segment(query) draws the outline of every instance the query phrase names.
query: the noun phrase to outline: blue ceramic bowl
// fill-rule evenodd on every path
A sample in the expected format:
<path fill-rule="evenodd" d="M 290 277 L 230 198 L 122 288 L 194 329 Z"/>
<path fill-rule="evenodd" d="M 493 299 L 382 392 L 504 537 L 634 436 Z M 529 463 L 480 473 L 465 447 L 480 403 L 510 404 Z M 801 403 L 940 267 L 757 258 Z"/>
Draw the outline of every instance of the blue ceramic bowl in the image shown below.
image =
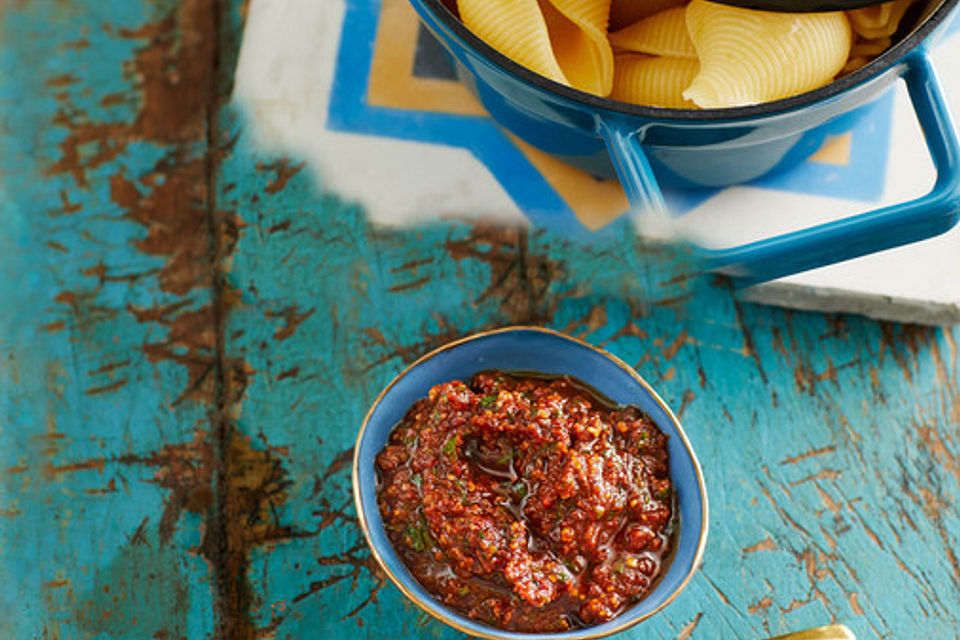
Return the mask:
<path fill-rule="evenodd" d="M 360 429 L 354 457 L 353 489 L 361 527 L 376 559 L 393 583 L 420 608 L 442 621 L 472 636 L 494 639 L 578 639 L 595 638 L 621 631 L 653 615 L 673 600 L 687 586 L 701 559 L 709 527 L 707 497 L 699 463 L 676 417 L 657 394 L 635 371 L 617 357 L 579 340 L 546 329 L 530 327 L 512 327 L 479 334 L 448 344 L 420 358 L 394 379 L 373 404 Z M 386 443 L 390 432 L 416 400 L 426 396 L 432 386 L 456 379 L 465 380 L 480 371 L 489 369 L 525 371 L 570 375 L 584 381 L 619 404 L 638 406 L 668 435 L 671 477 L 677 497 L 680 525 L 670 566 L 647 597 L 614 619 L 600 625 L 558 633 L 533 634 L 503 631 L 477 622 L 446 608 L 416 581 L 399 558 L 387 536 L 377 504 L 374 458 Z"/>

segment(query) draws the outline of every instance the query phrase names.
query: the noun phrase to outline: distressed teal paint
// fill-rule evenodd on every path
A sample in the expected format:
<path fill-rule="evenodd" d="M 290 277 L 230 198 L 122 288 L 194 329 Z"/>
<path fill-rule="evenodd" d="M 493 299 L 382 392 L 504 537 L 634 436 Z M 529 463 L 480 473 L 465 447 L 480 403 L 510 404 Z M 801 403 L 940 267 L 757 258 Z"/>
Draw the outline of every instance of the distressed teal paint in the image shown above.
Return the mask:
<path fill-rule="evenodd" d="M 724 281 L 691 276 L 684 254 L 609 235 L 576 246 L 547 231 L 507 232 L 452 221 L 406 230 L 372 229 L 359 208 L 326 191 L 308 167 L 258 151 L 236 106 L 221 108 L 212 137 L 216 192 L 206 203 L 214 220 L 239 218 L 238 242 L 232 246 L 229 229 L 220 236 L 225 282 L 215 293 L 202 281 L 177 294 L 161 288 L 159 272 L 168 260 L 137 248 L 147 232 L 111 192 L 110 177 L 122 174 L 143 194 L 157 193 L 145 180 L 155 173 L 176 177 L 176 168 L 205 154 L 205 139 L 132 140 L 113 157 L 85 171 L 85 183 L 69 172 L 49 175 L 70 132 L 56 114 L 70 114 L 73 122 L 133 124 L 143 110 L 144 90 L 130 63 L 152 37 L 130 34 L 169 15 L 175 3 L 117 2 L 78 5 L 50 0 L 4 8 L 0 46 L 0 296 L 0 431 L 0 636 L 15 638 L 152 638 L 159 627 L 171 637 L 208 638 L 227 611 L 246 611 L 262 638 L 454 638 L 460 635 L 424 616 L 376 574 L 355 522 L 350 492 L 349 452 L 366 409 L 387 382 L 418 355 L 457 336 L 511 323 L 545 324 L 607 348 L 637 368 L 679 413 L 704 467 L 711 501 L 711 535 L 702 569 L 682 596 L 661 614 L 623 635 L 629 638 L 758 638 L 838 619 L 863 637 L 959 637 L 960 567 L 954 550 L 960 541 L 960 435 L 956 330 L 917 329 L 849 317 L 794 313 L 738 303 Z M 191 378 L 182 363 L 148 360 L 144 346 L 217 332 L 212 316 L 194 324 L 173 322 L 216 301 L 227 314 L 222 334 L 224 367 L 215 383 L 227 410 L 221 415 L 214 392 L 181 398 Z M 230 568 L 209 561 L 205 541 L 229 492 L 209 482 L 226 465 L 223 477 L 253 505 L 227 514 L 228 535 L 242 543 L 249 603 L 218 601 L 213 583 Z M 228 85 L 242 3 L 222 7 L 218 83 Z M 168 318 L 144 321 L 134 311 L 172 305 Z M 87 162 L 103 149 L 90 143 L 79 149 Z M 211 436 L 219 426 L 233 441 L 227 448 Z M 85 37 L 88 48 L 65 47 Z"/>
<path fill-rule="evenodd" d="M 164 262 L 133 249 L 145 231 L 110 200 L 109 176 L 121 172 L 136 180 L 167 153 L 161 144 L 134 142 L 107 163 L 86 170 L 86 185 L 69 173 L 47 175 L 63 153 L 59 145 L 71 134 L 61 119 L 92 123 L 131 122 L 140 106 L 139 82 L 127 65 L 144 40 L 120 34 L 158 20 L 170 5 L 122 1 L 91 3 L 34 2 L 5 7 L 0 15 L 0 248 L 0 297 L 6 301 L 0 314 L 0 472 L 4 517 L 0 518 L 0 635 L 6 638 L 203 638 L 213 629 L 208 568 L 193 550 L 199 542 L 199 519 L 185 515 L 168 543 L 158 540 L 158 523 L 170 493 L 156 483 L 157 466 L 134 460 L 190 438 L 205 421 L 206 408 L 189 403 L 171 406 L 188 381 L 184 369 L 169 362 L 148 362 L 142 345 L 162 341 L 168 329 L 157 323 L 138 322 L 128 307 L 150 307 L 183 299 L 161 291 L 151 274 Z M 188 308 L 205 304 L 208 293 L 200 289 L 186 297 Z M 92 143 L 80 147 L 81 161 L 88 161 L 103 149 Z M 111 93 L 119 96 L 116 105 L 100 104 Z M 107 269 L 105 281 L 91 271 L 100 265 Z M 115 392 L 95 390 L 125 381 Z M 113 278 L 138 273 L 145 276 L 127 281 Z M 65 291 L 77 301 L 55 300 Z"/>

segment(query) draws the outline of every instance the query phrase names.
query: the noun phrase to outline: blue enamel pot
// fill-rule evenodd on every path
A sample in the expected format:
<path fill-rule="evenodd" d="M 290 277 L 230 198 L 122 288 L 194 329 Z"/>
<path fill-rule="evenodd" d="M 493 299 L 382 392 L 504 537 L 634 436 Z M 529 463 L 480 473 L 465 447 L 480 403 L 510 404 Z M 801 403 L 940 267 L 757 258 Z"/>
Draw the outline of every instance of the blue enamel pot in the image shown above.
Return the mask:
<path fill-rule="evenodd" d="M 667 109 L 627 104 L 587 94 L 549 80 L 511 61 L 476 37 L 438 0 L 410 0 L 424 23 L 456 61 L 459 76 L 499 124 L 523 140 L 595 175 L 618 175 L 634 210 L 664 210 L 661 188 L 719 187 L 745 182 L 798 163 L 818 149 L 827 136 L 848 130 L 865 106 L 901 77 L 905 82 L 938 175 L 931 192 L 914 200 L 862 213 L 846 219 L 728 249 L 701 251 L 709 266 L 754 283 L 818 267 L 935 236 L 953 227 L 960 213 L 960 143 L 928 52 L 929 44 L 946 27 L 960 0 L 920 0 L 913 23 L 904 25 L 909 34 L 865 67 L 821 88 L 785 99 L 746 107 L 700 110 Z"/>

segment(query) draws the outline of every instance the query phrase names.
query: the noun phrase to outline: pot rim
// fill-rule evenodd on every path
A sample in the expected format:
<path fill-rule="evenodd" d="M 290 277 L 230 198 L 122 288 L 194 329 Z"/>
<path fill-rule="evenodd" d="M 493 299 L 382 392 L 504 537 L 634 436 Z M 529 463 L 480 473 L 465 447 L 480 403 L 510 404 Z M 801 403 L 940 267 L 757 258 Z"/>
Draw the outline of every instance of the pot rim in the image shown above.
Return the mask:
<path fill-rule="evenodd" d="M 655 119 L 694 122 L 708 120 L 732 120 L 771 115 L 788 111 L 832 98 L 887 71 L 924 41 L 934 31 L 938 28 L 958 5 L 960 0 L 943 0 L 920 25 L 877 57 L 856 71 L 816 89 L 782 99 L 747 106 L 705 109 L 682 109 L 647 106 L 621 102 L 581 91 L 542 76 L 513 61 L 483 41 L 469 30 L 440 0 L 409 0 L 415 4 L 419 2 L 465 45 L 503 70 L 536 88 L 588 107 L 618 114 Z"/>

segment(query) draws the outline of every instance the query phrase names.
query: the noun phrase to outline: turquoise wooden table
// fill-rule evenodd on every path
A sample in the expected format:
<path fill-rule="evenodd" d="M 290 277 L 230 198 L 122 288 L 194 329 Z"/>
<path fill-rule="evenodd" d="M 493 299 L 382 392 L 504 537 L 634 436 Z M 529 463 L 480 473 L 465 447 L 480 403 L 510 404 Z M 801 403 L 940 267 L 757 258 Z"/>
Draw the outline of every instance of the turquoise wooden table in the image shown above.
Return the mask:
<path fill-rule="evenodd" d="M 420 614 L 373 566 L 351 505 L 349 460 L 359 421 L 384 384 L 421 352 L 477 330 L 518 323 L 550 326 L 603 346 L 635 366 L 678 411 L 704 467 L 711 501 L 711 533 L 702 567 L 685 593 L 661 614 L 623 635 L 634 639 L 757 638 L 838 620 L 864 638 L 960 638 L 960 391 L 956 329 L 923 329 L 848 317 L 788 312 L 739 303 L 725 280 L 693 274 L 681 256 L 625 237 L 577 245 L 543 230 L 498 229 L 453 222 L 400 231 L 371 228 L 361 210 L 314 183 L 297 159 L 265 155 L 253 146 L 239 111 L 228 101 L 245 4 L 226 0 L 103 0 L 87 3 L 34 0 L 5 3 L 0 14 L 0 447 L 0 637 L 16 639 L 277 639 L 459 637 L 458 633 Z"/>

